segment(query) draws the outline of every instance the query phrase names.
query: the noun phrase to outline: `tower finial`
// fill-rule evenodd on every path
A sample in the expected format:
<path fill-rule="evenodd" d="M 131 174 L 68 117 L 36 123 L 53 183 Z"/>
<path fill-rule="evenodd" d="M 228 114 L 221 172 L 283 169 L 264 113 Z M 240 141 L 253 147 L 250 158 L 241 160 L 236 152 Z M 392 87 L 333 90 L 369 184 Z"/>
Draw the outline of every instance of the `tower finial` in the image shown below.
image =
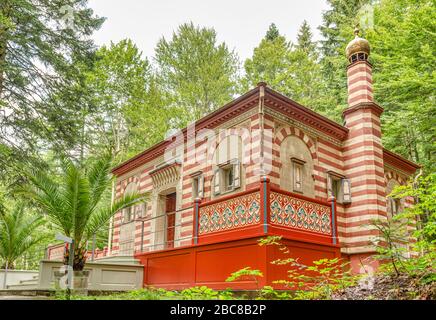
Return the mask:
<path fill-rule="evenodd" d="M 367 40 L 360 37 L 359 34 L 360 33 L 359 24 L 356 24 L 355 27 L 354 32 L 355 38 L 351 41 L 349 43 L 346 48 L 346 54 L 347 58 L 350 62 L 351 63 L 362 60 L 368 60 L 368 57 L 370 53 L 370 48 L 369 43 Z"/>
<path fill-rule="evenodd" d="M 360 29 L 359 31 L 359 27 L 357 24 L 354 29 L 354 33 L 355 37 L 358 37 L 359 35 Z"/>

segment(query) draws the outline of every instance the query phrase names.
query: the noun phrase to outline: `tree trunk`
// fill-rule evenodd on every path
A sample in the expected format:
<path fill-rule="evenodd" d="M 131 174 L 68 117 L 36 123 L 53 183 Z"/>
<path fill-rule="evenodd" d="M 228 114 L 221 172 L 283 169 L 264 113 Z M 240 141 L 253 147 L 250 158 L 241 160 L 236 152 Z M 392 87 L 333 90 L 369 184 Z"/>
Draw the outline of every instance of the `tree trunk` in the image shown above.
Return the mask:
<path fill-rule="evenodd" d="M 87 250 L 81 247 L 77 247 L 79 248 L 75 248 L 73 266 L 73 271 L 82 271 L 84 268 L 87 258 Z M 68 248 L 65 252 L 64 257 L 64 265 L 68 265 L 69 259 L 69 250 Z"/>

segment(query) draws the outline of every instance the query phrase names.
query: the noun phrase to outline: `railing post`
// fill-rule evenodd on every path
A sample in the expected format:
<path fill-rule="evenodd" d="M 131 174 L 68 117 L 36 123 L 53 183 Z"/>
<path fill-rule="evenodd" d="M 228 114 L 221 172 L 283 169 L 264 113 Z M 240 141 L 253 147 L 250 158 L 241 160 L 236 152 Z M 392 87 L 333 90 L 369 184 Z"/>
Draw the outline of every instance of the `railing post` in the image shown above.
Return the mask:
<path fill-rule="evenodd" d="M 91 261 L 93 262 L 95 258 L 95 251 L 96 239 L 96 235 L 94 232 L 93 236 L 92 249 Z"/>
<path fill-rule="evenodd" d="M 141 233 L 141 253 L 143 252 L 144 242 L 144 220 L 142 220 Z"/>
<path fill-rule="evenodd" d="M 196 198 L 194 201 L 194 216 L 193 235 L 193 244 L 196 245 L 198 244 L 198 232 L 199 214 L 199 206 L 201 202 L 201 198 Z"/>
<path fill-rule="evenodd" d="M 268 227 L 270 216 L 269 212 L 270 210 L 270 179 L 266 176 L 262 176 L 260 180 L 260 203 L 261 201 L 260 207 L 261 221 L 263 225 L 263 233 L 266 234 L 268 233 Z"/>
<path fill-rule="evenodd" d="M 333 195 L 330 199 L 331 205 L 331 218 L 332 236 L 333 244 L 337 245 L 337 232 L 336 213 L 336 200 L 334 196 Z"/>

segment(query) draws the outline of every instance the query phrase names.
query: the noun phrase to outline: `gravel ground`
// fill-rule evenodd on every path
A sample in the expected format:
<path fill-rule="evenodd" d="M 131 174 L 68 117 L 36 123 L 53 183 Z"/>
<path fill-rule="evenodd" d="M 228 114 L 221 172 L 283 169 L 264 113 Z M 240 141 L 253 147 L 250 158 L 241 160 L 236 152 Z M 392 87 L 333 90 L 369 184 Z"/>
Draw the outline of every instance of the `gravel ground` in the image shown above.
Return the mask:
<path fill-rule="evenodd" d="M 401 275 L 397 276 L 393 275 L 377 275 L 370 278 L 369 277 L 359 285 L 348 288 L 333 295 L 333 299 L 338 300 L 410 300 L 414 299 L 421 300 L 436 300 L 436 282 L 425 283 L 420 279 L 407 275 Z"/>

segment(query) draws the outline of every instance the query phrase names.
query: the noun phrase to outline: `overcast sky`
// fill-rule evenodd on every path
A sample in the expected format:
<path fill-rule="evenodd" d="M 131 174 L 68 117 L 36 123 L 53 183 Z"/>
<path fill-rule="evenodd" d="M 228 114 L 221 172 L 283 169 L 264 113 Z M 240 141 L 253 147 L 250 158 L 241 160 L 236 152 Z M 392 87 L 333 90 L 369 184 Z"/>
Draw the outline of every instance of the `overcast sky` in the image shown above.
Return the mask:
<path fill-rule="evenodd" d="M 282 33 L 290 40 L 295 41 L 298 30 L 303 20 L 307 20 L 317 41 L 320 37 L 317 28 L 322 22 L 322 11 L 327 10 L 328 6 L 325 0 L 252 0 L 248 1 L 236 0 L 88 0 L 97 15 L 108 18 L 100 30 L 96 32 L 94 37 L 98 45 L 107 44 L 111 41 L 116 42 L 124 38 L 131 38 L 147 57 L 152 57 L 157 41 L 163 36 L 168 39 L 181 23 L 192 21 L 200 26 L 214 27 L 217 32 L 219 41 L 225 41 L 229 47 L 237 52 L 242 60 L 252 55 L 253 48 L 257 45 L 263 37 L 269 25 L 274 22 Z"/>

